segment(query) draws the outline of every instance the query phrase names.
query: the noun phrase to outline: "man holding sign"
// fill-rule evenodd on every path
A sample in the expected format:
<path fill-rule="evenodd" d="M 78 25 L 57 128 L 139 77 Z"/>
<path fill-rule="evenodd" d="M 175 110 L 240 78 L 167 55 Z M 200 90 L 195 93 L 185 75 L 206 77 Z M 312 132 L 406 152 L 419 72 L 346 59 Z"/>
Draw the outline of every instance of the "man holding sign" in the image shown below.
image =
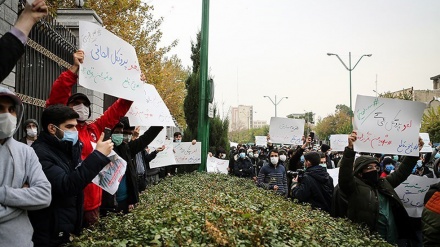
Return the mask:
<path fill-rule="evenodd" d="M 54 83 L 51 91 L 49 97 L 46 102 L 46 107 L 57 104 L 61 104 L 66 105 L 73 109 L 79 115 L 77 128 L 80 140 L 83 144 L 81 159 L 83 160 L 94 151 L 91 142 L 96 143 L 100 135 L 106 127 L 112 129 L 127 112 L 130 108 L 133 102 L 123 99 L 119 99 L 105 111 L 103 115 L 92 123 L 87 123 L 86 120 L 90 118 L 91 114 L 90 107 L 91 103 L 87 96 L 81 93 L 71 94 L 72 88 L 77 82 L 79 68 L 84 59 L 84 52 L 80 50 L 74 54 L 74 64 L 66 71 L 62 73 Z M 102 189 L 91 182 L 84 190 L 84 221 L 85 225 L 90 225 L 95 223 L 99 217 L 99 208 L 102 198 Z"/>
<path fill-rule="evenodd" d="M 409 217 L 399 197 L 394 190 L 398 185 L 405 181 L 410 174 L 417 161 L 418 157 L 412 157 L 408 156 L 404 158 L 398 170 L 383 178 L 379 178 L 379 162 L 373 157 L 365 155 L 359 157 L 355 160 L 355 152 L 353 149 L 354 143 L 357 139 L 357 132 L 354 130 L 348 138 L 348 145 L 345 149 L 341 163 L 339 174 L 339 186 L 341 191 L 347 196 L 348 204 L 347 217 L 355 222 L 367 225 L 371 231 L 378 232 L 381 237 L 391 244 L 395 244 L 398 238 L 411 238 L 414 233 L 410 231 Z M 423 146 L 423 141 L 419 138 L 418 146 L 420 150 Z"/>

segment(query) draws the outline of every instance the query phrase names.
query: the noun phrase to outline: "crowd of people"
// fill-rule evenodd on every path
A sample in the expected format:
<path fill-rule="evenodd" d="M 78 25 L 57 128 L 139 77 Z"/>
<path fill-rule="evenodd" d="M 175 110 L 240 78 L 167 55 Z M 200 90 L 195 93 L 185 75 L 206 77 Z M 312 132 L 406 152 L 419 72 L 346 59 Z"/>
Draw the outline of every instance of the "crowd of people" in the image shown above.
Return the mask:
<path fill-rule="evenodd" d="M 148 146 L 162 130 L 163 126 L 152 126 L 141 135 L 139 127 L 132 127 L 125 116 L 132 104 L 130 100 L 119 99 L 98 118 L 91 121 L 91 103 L 88 97 L 81 93 L 71 94 L 72 88 L 77 82 L 79 68 L 84 59 L 84 53 L 80 50 L 74 54 L 74 64 L 54 82 L 40 120 L 27 119 L 21 123 L 24 110 L 22 101 L 10 89 L 0 86 L 0 172 L 0 246 L 59 246 L 69 242 L 72 235 L 78 235 L 84 227 L 93 225 L 111 212 L 127 214 L 139 201 L 139 195 L 149 186 L 157 184 L 165 177 L 176 175 L 177 166 L 151 168 L 150 163 L 165 146 L 150 150 Z M 228 155 L 224 147 L 218 147 L 215 157 L 221 159 L 229 159 L 229 175 L 252 180 L 260 189 L 270 190 L 284 198 L 291 198 L 294 202 L 310 204 L 312 209 L 325 211 L 335 217 L 344 217 L 368 227 L 372 232 L 376 232 L 387 242 L 403 246 L 440 246 L 440 183 L 432 185 L 425 198 L 425 207 L 421 218 L 410 218 L 394 189 L 411 174 L 433 178 L 440 178 L 440 154 L 437 147 L 433 152 L 417 157 L 402 157 L 384 154 L 358 154 L 352 149 L 358 134 L 354 131 L 349 136 L 348 145 L 342 153 L 333 153 L 328 145 L 314 146 L 311 137 L 303 138 L 303 144 L 296 147 L 277 147 L 269 141 L 265 147 L 238 145 Z M 27 4 L 11 31 L 0 37 L 0 82 L 9 74 L 24 51 L 27 37 L 33 25 L 47 14 L 48 9 L 44 0 L 35 0 L 31 5 Z M 104 191 L 92 181 L 111 160 L 109 156 L 112 151 L 128 163 L 115 194 Z M 338 186 L 334 187 L 334 182 L 327 170 L 339 168 Z M 24 137 L 18 141 L 12 138 L 21 124 L 24 133 Z M 175 132 L 173 142 L 180 142 L 183 134 Z M 424 145 L 419 141 L 420 148 Z"/>

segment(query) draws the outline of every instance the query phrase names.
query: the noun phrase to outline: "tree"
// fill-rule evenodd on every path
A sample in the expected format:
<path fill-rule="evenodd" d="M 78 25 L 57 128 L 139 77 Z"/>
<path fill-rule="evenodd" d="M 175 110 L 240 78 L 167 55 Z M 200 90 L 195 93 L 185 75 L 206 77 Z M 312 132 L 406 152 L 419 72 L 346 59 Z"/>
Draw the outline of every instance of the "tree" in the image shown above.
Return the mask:
<path fill-rule="evenodd" d="M 389 91 L 382 93 L 379 94 L 379 97 L 386 98 L 400 99 L 405 100 L 413 100 L 412 89 L 408 91 L 407 90 L 403 90 L 399 92 L 394 92 L 394 93 Z"/>
<path fill-rule="evenodd" d="M 350 133 L 351 129 L 351 123 L 350 110 L 348 106 L 342 105 L 337 105 L 336 108 L 335 113 L 329 115 L 324 118 L 319 120 L 314 130 L 321 140 L 329 139 L 330 135 L 335 134 L 346 134 Z"/>
<path fill-rule="evenodd" d="M 425 132 L 429 134 L 431 143 L 438 142 L 440 142 L 440 106 L 436 108 L 429 108 L 425 113 L 422 118 L 422 121 L 421 132 Z"/>
<path fill-rule="evenodd" d="M 180 60 L 176 57 L 167 58 L 165 55 L 178 44 L 176 40 L 164 47 L 158 47 L 162 34 L 160 27 L 164 18 L 155 19 L 153 15 L 154 7 L 145 3 L 140 0 L 96 0 L 94 1 L 85 1 L 84 8 L 89 8 L 95 11 L 102 20 L 105 28 L 130 44 L 135 48 L 141 69 L 146 76 L 147 82 L 155 86 L 172 114 L 180 125 L 185 126 L 182 104 L 183 104 L 183 97 L 179 97 L 185 94 L 185 89 L 183 85 L 170 85 L 186 77 L 187 72 L 181 64 Z M 47 0 L 48 4 L 55 13 L 57 8 L 66 7 L 76 7 L 73 0 Z"/>

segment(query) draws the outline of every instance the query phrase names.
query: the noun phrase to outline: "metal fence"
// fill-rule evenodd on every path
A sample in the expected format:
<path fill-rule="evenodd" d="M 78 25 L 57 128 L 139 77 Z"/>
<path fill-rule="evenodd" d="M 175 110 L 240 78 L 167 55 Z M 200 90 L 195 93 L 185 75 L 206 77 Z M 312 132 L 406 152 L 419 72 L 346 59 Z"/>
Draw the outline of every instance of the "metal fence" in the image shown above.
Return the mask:
<path fill-rule="evenodd" d="M 40 124 L 42 111 L 44 110 L 45 102 L 49 95 L 53 83 L 63 71 L 70 67 L 73 62 L 72 54 L 77 50 L 77 39 L 74 34 L 64 27 L 56 22 L 54 17 L 48 16 L 34 26 L 31 32 L 25 49 L 25 53 L 16 65 L 16 74 L 15 89 L 18 96 L 22 99 L 25 106 L 23 121 L 30 118 L 36 119 Z M 19 130 L 16 134 L 17 139 L 21 138 L 24 133 L 20 126 Z M 26 0 L 20 0 L 20 6 Z M 76 86 L 73 90 L 76 91 Z"/>

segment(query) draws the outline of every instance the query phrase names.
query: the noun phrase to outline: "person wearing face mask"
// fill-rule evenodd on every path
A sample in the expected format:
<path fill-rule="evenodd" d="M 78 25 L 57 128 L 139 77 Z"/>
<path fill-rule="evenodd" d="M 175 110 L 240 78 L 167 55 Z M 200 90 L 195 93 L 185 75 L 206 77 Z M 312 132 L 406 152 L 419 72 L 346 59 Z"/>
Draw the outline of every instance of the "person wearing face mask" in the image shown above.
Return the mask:
<path fill-rule="evenodd" d="M 339 180 L 339 186 L 341 191 L 346 195 L 348 203 L 347 215 L 349 219 L 357 223 L 364 224 L 373 232 L 378 232 L 380 236 L 390 244 L 395 244 L 398 238 L 414 238 L 415 235 L 410 223 L 408 215 L 399 197 L 393 189 L 398 186 L 408 178 L 419 157 L 404 157 L 400 166 L 396 171 L 383 178 L 379 178 L 379 162 L 374 157 L 363 155 L 355 159 L 355 152 L 353 149 L 353 145 L 357 138 L 357 132 L 353 131 L 348 138 L 348 145 L 345 149 L 340 163 Z M 419 151 L 423 146 L 423 141 L 419 137 Z"/>
<path fill-rule="evenodd" d="M 293 178 L 292 191 L 292 199 L 297 199 L 301 203 L 310 203 L 313 209 L 320 209 L 329 213 L 331 209 L 331 201 L 334 188 L 333 180 L 326 170 L 326 167 L 320 166 L 321 160 L 321 155 L 317 152 L 312 151 L 304 154 L 304 160 L 305 171 L 302 177 L 297 176 Z"/>
<path fill-rule="evenodd" d="M 113 128 L 112 132 L 111 139 L 114 144 L 114 152 L 127 162 L 127 168 L 120 182 L 117 192 L 113 195 L 103 190 L 102 203 L 100 209 L 101 216 L 106 216 L 110 212 L 120 212 L 127 214 L 131 208 L 132 210 L 135 204 L 139 202 L 139 189 L 137 171 L 136 154 L 142 151 L 153 141 L 163 128 L 162 126 L 152 126 L 143 134 L 136 139 L 129 142 L 124 142 L 124 132 L 130 129 L 129 118 L 125 117 Z"/>
<path fill-rule="evenodd" d="M 84 59 L 84 53 L 81 49 L 73 54 L 73 65 L 59 76 L 54 83 L 50 92 L 49 97 L 46 101 L 46 107 L 57 104 L 66 105 L 75 110 L 79 115 L 77 128 L 79 136 L 79 140 L 83 143 L 81 158 L 84 159 L 94 150 L 92 144 L 97 142 L 101 133 L 107 128 L 111 129 L 118 123 L 120 119 L 126 115 L 133 102 L 125 99 L 119 99 L 114 103 L 98 118 L 91 122 L 86 122 L 91 116 L 91 102 L 85 94 L 81 93 L 71 94 L 73 86 L 77 83 L 78 76 L 77 73 Z M 101 203 L 102 195 L 102 189 L 93 183 L 90 183 L 84 190 L 84 225 L 88 226 L 97 222 L 99 218 L 99 207 Z"/>
<path fill-rule="evenodd" d="M 38 122 L 34 119 L 28 119 L 23 123 L 22 127 L 25 133 L 25 135 L 20 139 L 20 143 L 21 142 L 28 145 L 30 147 L 37 138 L 38 134 L 38 126 L 39 128 Z"/>
<path fill-rule="evenodd" d="M 234 176 L 240 177 L 243 178 L 251 178 L 255 177 L 252 163 L 248 156 L 246 154 L 246 150 L 243 146 L 238 149 L 237 161 L 236 159 L 233 166 L 233 172 Z"/>
<path fill-rule="evenodd" d="M 28 217 L 28 213 L 32 210 L 38 210 L 49 206 L 51 201 L 51 185 L 44 174 L 39 159 L 32 148 L 12 138 L 18 127 L 22 117 L 23 111 L 23 106 L 22 102 L 16 95 L 6 88 L 0 87 L 0 174 L 2 174 L 0 178 L 0 246 L 32 246 L 32 240 L 33 229 Z"/>
<path fill-rule="evenodd" d="M 224 148 L 220 147 L 216 149 L 218 150 L 217 151 L 215 156 L 216 158 L 225 160 L 226 158 L 226 152 Z"/>
<path fill-rule="evenodd" d="M 47 108 L 43 111 L 41 120 L 42 130 L 38 138 L 32 146 L 40 161 L 44 172 L 51 184 L 52 188 L 52 199 L 50 207 L 29 213 L 30 220 L 34 229 L 33 240 L 35 246 L 58 246 L 70 241 L 71 234 L 78 235 L 82 227 L 83 211 L 83 190 L 92 180 L 111 160 L 107 157 L 113 148 L 113 144 L 110 140 L 103 141 L 104 134 L 102 133 L 97 143 L 96 149 L 82 161 L 81 156 L 82 143 L 78 139 L 77 122 L 78 114 L 69 107 L 61 105 L 55 105 Z"/>
<path fill-rule="evenodd" d="M 287 187 L 287 181 L 286 170 L 284 165 L 280 164 L 279 153 L 277 149 L 272 149 L 269 154 L 270 163 L 264 165 L 261 169 L 258 174 L 257 182 L 257 186 L 267 190 L 272 190 L 276 193 L 283 196 L 287 197 L 288 190 Z"/>

